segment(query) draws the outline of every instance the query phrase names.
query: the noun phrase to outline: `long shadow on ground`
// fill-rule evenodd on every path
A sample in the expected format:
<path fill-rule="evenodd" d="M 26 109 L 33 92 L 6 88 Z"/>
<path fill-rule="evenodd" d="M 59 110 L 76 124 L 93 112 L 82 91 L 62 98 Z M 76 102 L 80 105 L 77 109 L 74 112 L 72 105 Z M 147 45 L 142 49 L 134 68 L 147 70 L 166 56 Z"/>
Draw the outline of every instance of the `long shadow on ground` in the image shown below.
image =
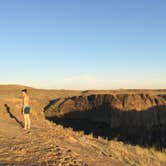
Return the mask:
<path fill-rule="evenodd" d="M 10 118 L 14 119 L 22 128 L 24 127 L 23 124 L 23 122 L 19 120 L 18 119 L 11 111 L 10 106 L 8 104 L 4 104 L 5 109 L 6 107 L 6 112 L 9 114 Z"/>

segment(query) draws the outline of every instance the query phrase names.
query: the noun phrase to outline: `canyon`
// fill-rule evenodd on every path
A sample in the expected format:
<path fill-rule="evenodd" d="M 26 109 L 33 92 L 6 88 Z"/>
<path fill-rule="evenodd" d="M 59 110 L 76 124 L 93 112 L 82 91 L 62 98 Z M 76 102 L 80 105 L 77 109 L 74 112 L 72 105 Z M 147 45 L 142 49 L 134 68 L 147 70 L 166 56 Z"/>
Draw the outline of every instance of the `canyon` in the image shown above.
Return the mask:
<path fill-rule="evenodd" d="M 96 94 L 76 96 L 71 97 L 67 98 L 61 98 L 50 102 L 50 104 L 45 107 L 45 114 L 48 119 L 53 121 L 66 127 L 71 127 L 75 130 L 82 130 L 87 134 L 91 133 L 95 136 L 101 136 L 105 138 L 111 139 L 115 139 L 129 143 L 142 145 L 145 146 L 155 146 L 160 148 L 166 146 L 166 104 L 165 95 L 141 94 Z"/>

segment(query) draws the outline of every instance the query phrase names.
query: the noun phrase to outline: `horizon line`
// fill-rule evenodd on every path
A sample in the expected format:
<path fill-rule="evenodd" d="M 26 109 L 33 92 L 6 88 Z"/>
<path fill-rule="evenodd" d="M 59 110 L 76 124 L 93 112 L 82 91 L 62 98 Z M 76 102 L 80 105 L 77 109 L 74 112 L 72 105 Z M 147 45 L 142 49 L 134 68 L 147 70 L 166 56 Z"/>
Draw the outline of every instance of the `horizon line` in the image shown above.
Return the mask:
<path fill-rule="evenodd" d="M 38 88 L 35 86 L 28 85 L 24 84 L 0 84 L 0 86 L 13 86 L 24 87 L 32 89 L 51 90 L 62 90 L 77 91 L 114 91 L 129 90 L 134 90 L 138 91 L 143 90 L 148 91 L 152 90 L 153 91 L 159 91 L 157 90 L 161 91 L 164 90 L 162 91 L 166 91 L 166 88 L 120 88 L 104 89 L 73 89 L 67 88 L 69 89 L 61 88 L 45 88 L 47 87 L 43 88 L 45 87 L 41 88 L 43 87 Z"/>

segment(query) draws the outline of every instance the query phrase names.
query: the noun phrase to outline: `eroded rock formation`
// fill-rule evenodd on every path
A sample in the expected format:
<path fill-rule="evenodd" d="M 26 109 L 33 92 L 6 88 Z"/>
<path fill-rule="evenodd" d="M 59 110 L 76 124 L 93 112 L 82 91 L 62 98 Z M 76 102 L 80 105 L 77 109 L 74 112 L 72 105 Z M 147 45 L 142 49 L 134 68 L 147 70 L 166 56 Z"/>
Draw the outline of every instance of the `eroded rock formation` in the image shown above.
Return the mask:
<path fill-rule="evenodd" d="M 71 127 L 76 130 L 83 130 L 87 133 L 92 133 L 96 136 L 101 136 L 111 138 L 115 137 L 120 140 L 136 144 L 138 143 L 142 145 L 155 145 L 166 146 L 166 103 L 165 96 L 158 95 L 142 94 L 115 94 L 117 95 L 109 94 L 97 94 L 86 96 L 87 95 L 73 97 L 64 99 L 58 99 L 51 102 L 45 109 L 45 114 L 47 118 L 53 120 L 57 123 L 59 123 L 67 127 Z"/>

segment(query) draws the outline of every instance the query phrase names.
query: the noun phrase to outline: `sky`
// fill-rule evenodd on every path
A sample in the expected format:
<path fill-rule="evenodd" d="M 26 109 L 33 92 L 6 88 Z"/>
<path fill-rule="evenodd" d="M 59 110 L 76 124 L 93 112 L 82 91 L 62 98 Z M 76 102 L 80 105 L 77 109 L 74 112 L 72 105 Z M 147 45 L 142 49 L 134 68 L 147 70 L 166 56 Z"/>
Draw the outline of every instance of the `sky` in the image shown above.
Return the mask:
<path fill-rule="evenodd" d="M 166 0 L 0 0 L 0 84 L 22 84 L 39 88 L 72 89 L 113 89 L 126 88 L 131 89 L 135 88 L 158 89 L 162 89 L 166 88 L 166 8 Z"/>

